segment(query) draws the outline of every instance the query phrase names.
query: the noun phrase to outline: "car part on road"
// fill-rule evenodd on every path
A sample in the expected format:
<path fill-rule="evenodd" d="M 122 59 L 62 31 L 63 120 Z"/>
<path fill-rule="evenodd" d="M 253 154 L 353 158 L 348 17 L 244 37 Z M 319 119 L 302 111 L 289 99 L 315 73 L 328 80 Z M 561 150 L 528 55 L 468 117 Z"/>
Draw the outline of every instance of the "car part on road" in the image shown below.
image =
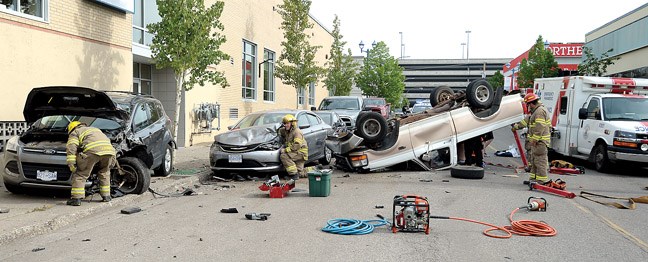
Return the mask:
<path fill-rule="evenodd" d="M 221 209 L 220 212 L 223 213 L 238 213 L 238 210 L 235 208 L 223 208 L 225 209 Z"/>
<path fill-rule="evenodd" d="M 268 217 L 272 214 L 268 213 L 258 213 L 260 214 L 254 213 L 248 213 L 244 215 L 246 216 L 245 217 L 250 220 L 257 220 L 264 221 L 268 219 Z"/>
<path fill-rule="evenodd" d="M 0 214 L 7 213 L 9 213 L 10 209 L 6 208 L 0 208 Z"/>
<path fill-rule="evenodd" d="M 482 167 L 470 166 L 464 166 L 458 165 L 451 168 L 450 171 L 451 176 L 455 178 L 470 179 L 482 179 L 484 176 L 484 170 Z"/>
<path fill-rule="evenodd" d="M 142 211 L 142 209 L 138 207 L 129 207 L 121 210 L 121 213 L 124 214 L 132 214 L 137 213 L 141 211 Z"/>
<path fill-rule="evenodd" d="M 394 197 L 393 204 L 393 215 L 392 232 L 395 233 L 399 231 L 408 232 L 425 232 L 425 234 L 429 234 L 430 230 L 429 225 L 430 212 L 429 203 L 426 197 L 423 197 L 415 195 L 398 195 Z"/>

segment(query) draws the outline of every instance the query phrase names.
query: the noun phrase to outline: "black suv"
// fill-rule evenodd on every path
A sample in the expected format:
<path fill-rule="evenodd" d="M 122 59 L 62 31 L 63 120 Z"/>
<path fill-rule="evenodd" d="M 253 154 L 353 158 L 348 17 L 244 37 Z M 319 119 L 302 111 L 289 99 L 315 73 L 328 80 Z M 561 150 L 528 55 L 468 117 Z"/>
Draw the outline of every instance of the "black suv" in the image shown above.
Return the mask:
<path fill-rule="evenodd" d="M 68 122 L 79 121 L 100 129 L 110 138 L 116 151 L 119 165 L 111 171 L 112 188 L 125 193 L 141 194 L 147 191 L 150 183 L 151 169 L 158 175 L 167 176 L 172 170 L 174 142 L 170 131 L 171 123 L 159 101 L 151 96 L 124 92 L 98 91 L 92 88 L 56 86 L 35 88 L 28 95 L 23 113 L 29 127 L 24 133 L 8 140 L 0 167 L 3 177 L 5 187 L 12 193 L 24 193 L 30 188 L 71 189 L 71 173 L 66 164 L 66 144 L 68 136 L 67 130 Z M 88 181 L 85 187 L 90 187 L 92 181 Z"/>

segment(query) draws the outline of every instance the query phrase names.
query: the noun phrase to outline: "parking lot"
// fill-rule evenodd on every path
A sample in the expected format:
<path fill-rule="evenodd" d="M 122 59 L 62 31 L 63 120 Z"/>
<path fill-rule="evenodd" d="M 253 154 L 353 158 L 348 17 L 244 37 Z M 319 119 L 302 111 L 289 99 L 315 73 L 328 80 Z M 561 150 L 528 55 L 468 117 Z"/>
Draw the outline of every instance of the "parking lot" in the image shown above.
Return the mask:
<path fill-rule="evenodd" d="M 308 197 L 308 182 L 299 180 L 296 191 L 281 199 L 272 199 L 258 188 L 260 181 L 199 183 L 195 180 L 197 195 L 184 197 L 157 198 L 147 193 L 131 201 L 114 204 L 58 229 L 33 237 L 19 238 L 1 245 L 0 259 L 6 261 L 30 260 L 67 261 L 71 259 L 89 260 L 100 256 L 108 259 L 169 260 L 173 259 L 248 260 L 256 259 L 325 261 L 392 260 L 427 260 L 482 261 L 505 260 L 538 261 L 604 261 L 621 258 L 628 261 L 643 261 L 648 259 L 648 233 L 643 229 L 648 205 L 638 204 L 636 210 L 622 210 L 595 203 L 579 197 L 570 199 L 530 190 L 522 182 L 526 177 L 507 168 L 487 166 L 484 180 L 466 180 L 451 178 L 449 171 L 421 172 L 394 170 L 376 173 L 359 174 L 334 171 L 331 181 L 331 195 L 327 197 Z M 330 218 L 376 219 L 376 214 L 381 214 L 391 221 L 393 196 L 405 194 L 416 194 L 429 198 L 431 215 L 469 218 L 501 226 L 509 225 L 508 216 L 515 208 L 525 205 L 529 196 L 544 197 L 548 203 L 547 212 L 517 212 L 513 220 L 526 219 L 543 221 L 558 230 L 555 237 L 530 237 L 514 236 L 509 239 L 494 239 L 483 235 L 486 226 L 456 220 L 431 220 L 431 233 L 393 233 L 386 227 L 378 227 L 372 234 L 361 236 L 343 236 L 324 233 L 320 230 Z M 585 174 L 576 176 L 550 176 L 568 181 L 567 189 L 577 194 L 583 191 L 622 197 L 648 195 L 645 170 L 623 170 L 616 174 L 601 174 L 588 168 Z M 495 139 L 488 151 L 487 161 L 504 165 L 520 165 L 520 159 L 493 156 L 493 152 L 512 144 L 508 128 L 495 131 Z M 35 206 L 47 204 L 44 197 L 12 196 L 3 192 L 1 204 L 8 198 Z M 77 212 L 75 208 L 62 205 L 63 200 L 49 200 L 55 206 L 42 212 Z M 245 220 L 244 213 L 271 213 L 267 221 Z M 144 211 L 131 215 L 119 214 L 122 208 L 134 205 L 141 207 Z M 220 213 L 221 208 L 237 207 L 239 214 Z M 80 208 L 90 208 L 107 204 L 87 203 Z M 196 156 L 192 165 L 197 166 L 206 160 Z M 84 249 L 71 256 L 69 250 L 80 246 Z M 183 187 L 169 187 L 163 193 L 175 192 Z M 169 180 L 176 176 L 152 184 L 153 189 Z M 46 248 L 34 253 L 36 248 Z"/>

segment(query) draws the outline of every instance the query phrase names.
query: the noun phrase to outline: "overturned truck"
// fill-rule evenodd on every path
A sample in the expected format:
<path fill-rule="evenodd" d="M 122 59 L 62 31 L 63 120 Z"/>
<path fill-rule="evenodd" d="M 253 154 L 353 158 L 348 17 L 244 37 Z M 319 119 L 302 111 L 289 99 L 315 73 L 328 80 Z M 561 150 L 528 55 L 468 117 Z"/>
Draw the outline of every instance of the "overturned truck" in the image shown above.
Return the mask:
<path fill-rule="evenodd" d="M 466 89 L 456 93 L 448 87 L 437 87 L 430 93 L 430 100 L 433 108 L 416 114 L 389 119 L 384 119 L 380 114 L 373 112 L 361 112 L 356 121 L 356 130 L 328 138 L 327 145 L 333 152 L 337 167 L 351 171 L 366 172 L 405 163 L 413 163 L 424 170 L 446 169 L 456 165 L 458 161 L 456 144 L 523 120 L 523 108 L 521 96 L 517 94 L 503 96 L 502 87 L 494 91 L 487 81 L 480 79 L 470 83 Z"/>

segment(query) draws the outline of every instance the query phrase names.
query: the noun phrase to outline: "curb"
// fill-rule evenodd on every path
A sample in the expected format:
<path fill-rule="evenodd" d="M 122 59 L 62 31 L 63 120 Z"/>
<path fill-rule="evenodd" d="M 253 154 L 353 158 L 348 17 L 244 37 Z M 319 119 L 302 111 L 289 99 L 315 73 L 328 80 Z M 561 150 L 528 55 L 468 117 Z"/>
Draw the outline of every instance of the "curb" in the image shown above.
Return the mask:
<path fill-rule="evenodd" d="M 14 229 L 8 232 L 0 234 L 0 246 L 4 245 L 16 240 L 27 237 L 30 237 L 47 233 L 69 225 L 81 219 L 117 205 L 130 203 L 146 196 L 149 192 L 138 195 L 128 195 L 114 199 L 110 202 L 92 206 L 88 208 L 83 208 L 71 213 L 60 215 L 49 220 Z M 171 188 L 186 184 L 191 184 L 199 181 L 206 171 L 212 172 L 210 170 L 202 171 L 192 176 L 180 178 L 153 190 L 160 191 L 165 191 Z"/>

